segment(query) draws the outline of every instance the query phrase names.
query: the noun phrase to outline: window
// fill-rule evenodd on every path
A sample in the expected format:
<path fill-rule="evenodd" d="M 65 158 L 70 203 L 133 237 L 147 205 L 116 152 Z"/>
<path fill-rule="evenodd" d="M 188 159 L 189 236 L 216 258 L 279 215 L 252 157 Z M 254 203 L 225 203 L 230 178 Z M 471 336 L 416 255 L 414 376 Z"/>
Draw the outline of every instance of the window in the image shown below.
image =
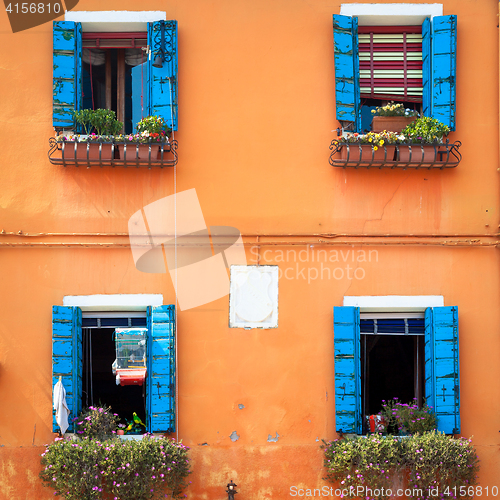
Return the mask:
<path fill-rule="evenodd" d="M 103 404 L 111 404 L 114 410 L 113 402 L 126 413 L 134 403 L 138 405 L 136 412 L 140 415 L 143 410 L 147 432 L 175 432 L 175 308 L 172 304 L 163 306 L 148 306 L 145 315 L 135 314 L 105 314 L 83 315 L 80 306 L 53 306 L 53 351 L 52 388 L 61 376 L 66 392 L 66 400 L 70 413 L 69 419 L 70 425 L 69 430 L 73 430 L 72 420 L 89 401 L 99 402 L 101 398 Z M 147 372 L 145 385 L 120 387 L 116 386 L 111 366 L 115 356 L 112 335 L 116 327 L 139 327 L 147 326 L 146 354 Z M 53 423 L 54 433 L 58 430 L 54 414 Z M 108 378 L 104 375 L 108 368 Z M 93 388 L 94 394 L 88 394 Z M 92 384 L 91 377 L 96 377 Z"/>
<path fill-rule="evenodd" d="M 414 93 L 419 87 L 419 60 L 412 60 L 418 52 L 418 39 L 409 36 L 416 33 L 396 33 L 408 30 L 415 31 L 414 27 L 397 28 L 393 27 L 379 27 L 370 29 L 365 26 L 358 28 L 358 20 L 357 16 L 333 15 L 336 106 L 336 117 L 345 127 L 358 132 L 363 131 L 362 118 L 364 101 L 369 98 L 389 99 L 406 103 L 417 102 L 419 96 Z M 451 130 L 455 130 L 456 27 L 456 15 L 427 17 L 421 25 L 421 42 L 422 114 L 435 118 L 449 126 Z M 376 31 L 381 31 L 380 35 L 398 34 L 403 36 L 396 39 L 399 45 L 390 45 L 379 47 L 388 53 L 393 49 L 398 49 L 394 55 L 400 64 L 396 70 L 403 81 L 396 82 L 388 77 L 389 66 L 386 59 L 382 66 L 381 82 L 389 85 L 381 85 L 379 91 L 375 92 L 375 82 L 373 77 L 377 74 L 375 66 L 382 62 L 374 59 L 373 37 Z M 374 106 L 378 102 L 366 102 L 366 104 Z"/>
<path fill-rule="evenodd" d="M 400 313 L 399 318 L 361 318 L 359 306 L 334 307 L 335 385 L 336 427 L 338 432 L 362 434 L 363 415 L 378 412 L 381 400 L 397 397 L 405 402 L 415 397 L 419 400 L 424 397 L 428 405 L 433 407 L 436 413 L 439 430 L 449 434 L 460 433 L 459 363 L 458 342 L 458 309 L 454 307 L 427 307 L 423 319 Z M 388 363 L 395 364 L 390 369 Z"/>
<path fill-rule="evenodd" d="M 143 23 L 146 28 L 144 32 L 129 32 L 125 31 L 108 33 L 82 32 L 82 23 L 73 21 L 59 21 L 53 23 L 53 126 L 57 129 L 75 129 L 73 114 L 74 110 L 105 108 L 114 110 L 117 114 L 117 119 L 124 122 L 125 133 L 132 133 L 136 124 L 143 116 L 160 115 L 173 130 L 177 130 L 177 21 L 159 21 Z M 152 64 L 157 56 L 161 55 L 162 42 L 162 33 L 164 33 L 164 50 L 162 68 Z M 127 23 L 120 23 L 120 29 L 126 29 Z"/>

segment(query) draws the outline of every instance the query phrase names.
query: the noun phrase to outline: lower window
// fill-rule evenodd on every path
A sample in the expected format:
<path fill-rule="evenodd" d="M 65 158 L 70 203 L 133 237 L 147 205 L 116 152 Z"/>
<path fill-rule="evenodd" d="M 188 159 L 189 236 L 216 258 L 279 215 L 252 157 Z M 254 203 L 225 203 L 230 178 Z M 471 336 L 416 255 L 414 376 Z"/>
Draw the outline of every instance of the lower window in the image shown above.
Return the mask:
<path fill-rule="evenodd" d="M 437 419 L 437 429 L 451 435 L 460 433 L 459 353 L 458 344 L 458 307 L 428 307 L 421 318 L 402 315 L 398 317 L 361 317 L 359 307 L 334 307 L 335 386 L 336 428 L 338 432 L 362 434 L 364 416 L 380 412 L 382 400 L 389 400 L 396 397 L 404 403 L 411 402 L 415 397 L 420 405 L 425 397 L 426 403 L 434 409 Z"/>
<path fill-rule="evenodd" d="M 144 314 L 84 314 L 82 319 L 82 310 L 75 306 L 53 306 L 53 323 L 52 388 L 60 379 L 66 391 L 66 401 L 70 414 L 68 418 L 70 424 L 69 431 L 74 431 L 72 419 L 77 417 L 83 408 L 95 404 L 111 406 L 114 412 L 119 414 L 122 421 L 130 420 L 133 411 L 145 422 L 147 432 L 175 432 L 175 394 L 175 308 L 172 304 L 163 306 L 148 306 Z M 146 376 L 142 385 L 119 386 L 113 368 L 116 355 L 114 334 L 117 328 L 137 329 L 145 332 L 145 357 Z M 59 431 L 54 412 L 53 419 L 53 432 Z"/>

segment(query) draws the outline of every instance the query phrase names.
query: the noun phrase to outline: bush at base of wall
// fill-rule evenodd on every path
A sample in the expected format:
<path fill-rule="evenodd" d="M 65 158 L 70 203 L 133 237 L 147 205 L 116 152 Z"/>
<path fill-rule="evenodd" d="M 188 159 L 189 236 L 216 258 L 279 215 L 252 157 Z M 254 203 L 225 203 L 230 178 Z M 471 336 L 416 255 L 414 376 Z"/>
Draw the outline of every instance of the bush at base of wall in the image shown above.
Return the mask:
<path fill-rule="evenodd" d="M 189 468 L 188 447 L 171 439 L 145 436 L 142 440 L 132 441 L 121 441 L 115 438 L 103 442 L 91 439 L 69 440 L 59 439 L 48 445 L 42 456 L 42 464 L 44 468 L 39 474 L 45 486 L 53 488 L 56 494 L 67 500 L 100 500 L 108 493 L 117 500 L 133 499 L 138 500 L 148 500 L 164 497 L 166 490 L 174 498 L 179 498 L 186 485 L 186 479 L 190 472 Z"/>
<path fill-rule="evenodd" d="M 436 498 L 470 498 L 474 496 L 479 468 L 479 460 L 470 439 L 457 438 L 433 431 L 406 437 L 383 436 L 379 434 L 372 434 L 368 436 L 347 437 L 329 442 L 324 441 L 324 464 L 327 470 L 326 480 L 338 484 L 340 489 L 345 490 L 344 497 L 387 498 L 398 493 L 393 488 L 411 489 L 413 498 L 427 499 Z"/>

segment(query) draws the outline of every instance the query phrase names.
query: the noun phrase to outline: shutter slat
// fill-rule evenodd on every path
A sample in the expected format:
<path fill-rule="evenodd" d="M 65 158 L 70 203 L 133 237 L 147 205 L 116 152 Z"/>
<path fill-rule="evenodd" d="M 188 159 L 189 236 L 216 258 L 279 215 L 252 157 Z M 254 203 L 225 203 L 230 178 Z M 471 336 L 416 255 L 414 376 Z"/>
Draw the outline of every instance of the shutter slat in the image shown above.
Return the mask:
<path fill-rule="evenodd" d="M 433 18 L 432 29 L 432 86 L 431 90 L 432 108 L 432 117 L 449 126 L 451 130 L 455 130 L 456 81 L 456 15 L 450 15 L 448 16 L 438 16 Z"/>
<path fill-rule="evenodd" d="M 361 433 L 361 399 L 359 325 L 359 307 L 334 307 L 334 340 L 335 396 L 336 428 L 337 432 L 352 433 Z"/>
<path fill-rule="evenodd" d="M 456 307 L 434 307 L 426 310 L 425 324 L 425 396 L 429 405 L 434 408 L 437 418 L 438 430 L 450 434 L 460 433 L 460 403 L 459 380 L 459 354 L 458 323 L 458 311 Z"/>
<path fill-rule="evenodd" d="M 148 307 L 148 326 L 150 338 L 148 340 L 148 368 L 147 385 L 148 395 L 147 402 L 148 413 L 147 417 L 150 432 L 175 432 L 175 307 L 171 305 Z"/>
<path fill-rule="evenodd" d="M 148 23 L 148 44 L 152 49 L 152 53 L 148 63 L 149 87 L 149 114 L 161 116 L 173 130 L 177 130 L 178 126 L 178 78 L 177 21 L 156 21 L 158 22 Z M 162 23 L 164 27 L 165 39 L 165 56 L 162 68 L 157 68 L 153 66 L 154 59 L 159 52 L 161 45 L 161 31 Z"/>
<path fill-rule="evenodd" d="M 357 44 L 357 18 L 353 18 L 348 16 L 333 15 L 334 47 L 335 79 L 336 109 L 336 116 L 337 120 L 348 121 L 353 122 L 355 131 L 359 131 L 361 127 L 360 101 L 358 68 L 359 68 Z"/>
<path fill-rule="evenodd" d="M 76 307 L 53 306 L 52 319 L 52 396 L 54 387 L 61 377 L 66 393 L 66 402 L 70 411 L 68 431 L 73 431 L 73 424 L 72 419 L 81 412 L 83 359 L 82 355 L 82 317 L 80 308 Z M 53 408 L 53 431 L 56 432 L 60 429 L 55 420 L 55 412 Z"/>
<path fill-rule="evenodd" d="M 80 69 L 81 65 L 80 57 L 81 47 L 81 24 L 70 21 L 53 21 L 53 126 L 56 128 L 74 128 L 73 112 L 78 108 L 78 104 L 80 97 L 81 73 Z"/>

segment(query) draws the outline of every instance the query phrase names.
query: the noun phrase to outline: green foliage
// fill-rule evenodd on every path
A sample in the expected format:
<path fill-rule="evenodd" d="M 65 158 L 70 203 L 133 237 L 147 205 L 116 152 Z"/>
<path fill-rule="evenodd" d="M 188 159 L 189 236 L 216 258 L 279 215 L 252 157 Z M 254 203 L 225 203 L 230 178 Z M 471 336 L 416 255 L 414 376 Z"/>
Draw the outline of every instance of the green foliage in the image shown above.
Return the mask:
<path fill-rule="evenodd" d="M 113 414 L 110 407 L 97 407 L 91 406 L 87 409 L 83 410 L 81 414 L 76 418 L 74 420 L 77 434 L 92 439 L 96 439 L 102 441 L 111 438 L 116 432 L 117 426 L 120 419 L 117 414 Z"/>
<path fill-rule="evenodd" d="M 437 423 L 435 415 L 432 409 L 426 404 L 420 408 L 414 399 L 413 404 L 400 403 L 396 398 L 387 402 L 383 401 L 382 405 L 383 409 L 380 413 L 385 421 L 389 432 L 393 432 L 397 434 L 399 432 L 410 434 L 420 433 L 436 429 Z"/>
<path fill-rule="evenodd" d="M 401 133 L 410 141 L 422 143 L 429 143 L 442 142 L 443 137 L 447 135 L 450 131 L 448 126 L 438 121 L 437 119 L 428 117 L 421 117 L 406 126 Z"/>
<path fill-rule="evenodd" d="M 461 498 L 470 498 L 474 492 L 468 489 L 464 492 L 459 488 L 476 485 L 479 468 L 479 461 L 470 439 L 457 438 L 433 431 L 401 438 L 376 434 L 365 436 L 347 437 L 323 444 L 324 454 L 324 465 L 327 470 L 326 480 L 339 483 L 342 489 L 347 489 L 348 497 L 365 496 L 367 500 L 374 498 L 369 492 L 376 490 L 381 494 L 377 498 L 388 498 L 391 494 L 386 490 L 391 490 L 393 478 L 408 478 L 408 488 L 421 492 L 415 497 L 424 500 L 435 498 L 430 489 L 438 490 L 440 496 L 456 496 L 456 492 L 462 492 Z"/>
<path fill-rule="evenodd" d="M 77 124 L 79 124 L 83 126 L 84 130 L 87 135 L 90 133 L 92 127 L 91 124 L 91 118 L 93 111 L 89 109 L 81 109 L 83 110 L 73 112 L 73 116 Z"/>
<path fill-rule="evenodd" d="M 75 120 L 78 124 L 82 125 L 85 131 L 85 134 L 89 134 L 93 127 L 94 128 L 98 136 L 110 136 L 119 134 L 123 127 L 123 123 L 117 120 L 116 119 L 116 115 L 114 111 L 105 109 L 98 109 L 94 110 L 88 109 L 84 109 L 79 111 L 75 111 L 73 114 Z"/>
<path fill-rule="evenodd" d="M 376 116 L 403 116 L 412 117 L 420 115 L 417 111 L 408 108 L 404 108 L 403 104 L 399 103 L 396 104 L 392 101 L 386 105 L 381 107 L 377 107 L 376 109 L 371 111 L 372 114 Z"/>
<path fill-rule="evenodd" d="M 188 448 L 172 439 L 144 436 L 143 440 L 123 441 L 116 438 L 103 442 L 94 439 L 68 440 L 57 438 L 55 442 L 48 445 L 42 457 L 43 470 L 39 474 L 45 486 L 54 488 L 56 494 L 67 500 L 91 500 L 111 497 L 117 500 L 151 500 L 157 498 L 163 498 L 166 492 L 173 498 L 179 498 L 186 485 L 186 479 L 190 473 L 189 467 Z"/>
<path fill-rule="evenodd" d="M 121 131 L 123 127 L 123 123 L 116 120 L 116 115 L 114 111 L 105 109 L 99 109 L 91 111 L 90 123 L 94 128 L 98 136 L 109 135 L 116 135 Z"/>

